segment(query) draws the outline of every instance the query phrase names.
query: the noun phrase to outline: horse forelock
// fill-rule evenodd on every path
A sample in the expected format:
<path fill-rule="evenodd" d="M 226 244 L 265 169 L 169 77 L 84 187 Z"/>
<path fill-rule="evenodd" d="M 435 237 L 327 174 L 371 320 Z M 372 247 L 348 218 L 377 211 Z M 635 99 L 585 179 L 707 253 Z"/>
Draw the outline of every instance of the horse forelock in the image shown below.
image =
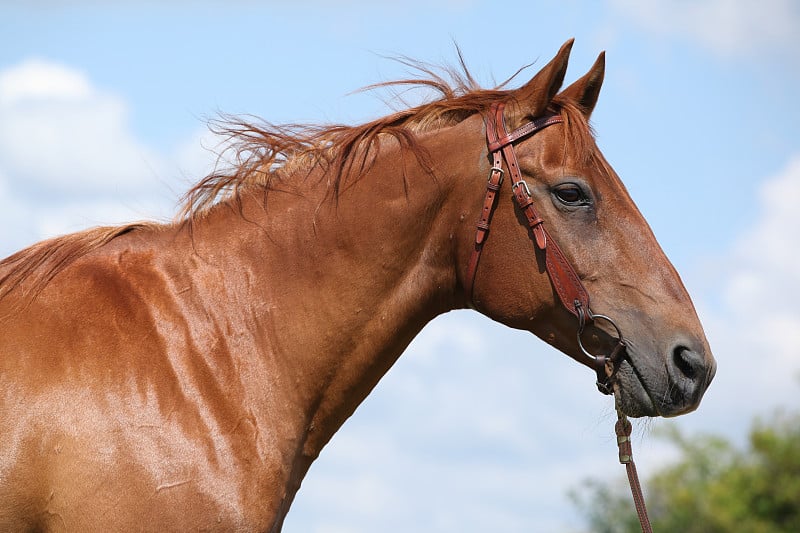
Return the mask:
<path fill-rule="evenodd" d="M 595 142 L 595 133 L 585 114 L 576 103 L 557 95 L 548 107 L 548 114 L 557 114 L 561 116 L 564 127 L 563 147 L 562 152 L 565 160 L 568 153 L 580 164 L 596 168 L 605 174 L 610 174 L 614 172 L 598 149 Z"/>

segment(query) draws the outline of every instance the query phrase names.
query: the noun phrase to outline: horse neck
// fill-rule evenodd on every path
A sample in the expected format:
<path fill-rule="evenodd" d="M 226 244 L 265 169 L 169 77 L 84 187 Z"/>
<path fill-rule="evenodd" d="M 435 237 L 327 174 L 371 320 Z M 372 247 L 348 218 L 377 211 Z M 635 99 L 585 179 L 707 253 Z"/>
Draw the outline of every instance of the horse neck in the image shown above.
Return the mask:
<path fill-rule="evenodd" d="M 454 127 L 437 134 L 427 134 L 421 142 L 438 159 L 435 173 L 425 172 L 411 153 L 402 154 L 393 143 L 385 143 L 367 173 L 356 180 L 344 182 L 338 199 L 331 198 L 326 175 L 295 176 L 267 194 L 242 195 L 241 210 L 219 206 L 195 232 L 195 248 L 201 253 L 224 245 L 226 258 L 237 257 L 225 284 L 241 282 L 243 293 L 247 293 L 260 331 L 252 337 L 263 341 L 253 349 L 270 383 L 255 383 L 267 403 L 292 406 L 293 418 L 284 441 L 296 447 L 293 476 L 302 475 L 324 445 L 361 402 L 423 326 L 434 317 L 461 304 L 456 275 L 457 226 L 472 226 L 463 220 L 469 196 L 463 192 L 466 162 L 474 174 L 482 144 L 476 139 L 473 147 L 464 140 L 464 128 Z M 475 152 L 467 158 L 462 151 L 468 147 Z M 471 203 L 479 201 L 478 192 Z"/>

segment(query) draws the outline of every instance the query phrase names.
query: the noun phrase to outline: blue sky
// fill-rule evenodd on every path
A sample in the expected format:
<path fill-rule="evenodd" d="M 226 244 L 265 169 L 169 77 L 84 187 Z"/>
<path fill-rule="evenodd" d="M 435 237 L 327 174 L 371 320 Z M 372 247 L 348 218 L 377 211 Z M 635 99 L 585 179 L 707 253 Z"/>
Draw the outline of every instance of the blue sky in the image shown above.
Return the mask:
<path fill-rule="evenodd" d="M 719 364 L 717 377 L 698 412 L 675 420 L 655 420 L 637 430 L 635 444 L 640 470 L 647 474 L 675 455 L 650 429 L 674 424 L 688 431 L 713 430 L 741 441 L 751 418 L 779 406 L 797 408 L 800 393 L 800 273 L 797 204 L 800 193 L 800 31 L 800 7 L 789 0 L 750 2 L 699 1 L 505 2 L 470 0 L 388 2 L 158 2 L 60 2 L 56 0 L 0 3 L 0 256 L 42 239 L 94 225 L 148 218 L 170 219 L 179 195 L 210 167 L 214 142 L 204 123 L 220 112 L 253 114 L 274 122 L 359 122 L 387 113 L 386 103 L 374 95 L 349 93 L 368 84 L 408 76 L 404 68 L 386 57 L 403 55 L 435 63 L 456 62 L 456 41 L 476 77 L 488 86 L 535 61 L 520 83 L 545 63 L 568 37 L 576 37 L 568 82 L 585 73 L 601 49 L 607 51 L 607 78 L 593 119 L 601 148 L 624 181 L 694 297 Z M 508 330 L 473 312 L 449 313 L 428 326 L 313 466 L 284 527 L 286 532 L 437 531 L 581 531 L 581 520 L 565 494 L 589 476 L 622 476 L 611 437 L 612 403 L 595 391 L 591 373 L 527 334 Z"/>

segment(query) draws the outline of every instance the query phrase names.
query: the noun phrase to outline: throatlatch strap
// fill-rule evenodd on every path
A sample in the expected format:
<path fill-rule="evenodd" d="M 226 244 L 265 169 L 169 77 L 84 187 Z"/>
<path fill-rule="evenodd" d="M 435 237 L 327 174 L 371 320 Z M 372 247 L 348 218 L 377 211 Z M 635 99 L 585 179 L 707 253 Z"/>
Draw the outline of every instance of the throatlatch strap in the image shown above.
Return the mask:
<path fill-rule="evenodd" d="M 497 197 L 502 185 L 504 172 L 502 169 L 502 156 L 500 151 L 492 152 L 493 162 L 487 182 L 487 188 L 479 220 L 476 225 L 477 227 L 473 250 L 472 249 L 467 271 L 466 291 L 467 301 L 472 304 L 474 284 L 478 264 L 484 243 L 488 235 L 490 222 L 497 201 Z"/>

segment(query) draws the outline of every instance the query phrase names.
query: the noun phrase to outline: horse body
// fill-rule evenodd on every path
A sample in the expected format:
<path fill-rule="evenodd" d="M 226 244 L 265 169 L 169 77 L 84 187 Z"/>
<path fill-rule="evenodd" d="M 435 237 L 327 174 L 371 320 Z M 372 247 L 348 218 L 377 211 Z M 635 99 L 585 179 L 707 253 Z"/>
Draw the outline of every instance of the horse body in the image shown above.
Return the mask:
<path fill-rule="evenodd" d="M 528 231 L 513 208 L 497 209 L 471 301 L 464 297 L 464 281 L 489 167 L 482 118 L 475 98 L 456 108 L 460 117 L 412 127 L 413 142 L 399 119 L 384 121 L 382 133 L 354 146 L 364 165 L 359 173 L 341 172 L 333 194 L 330 166 L 315 162 L 274 172 L 269 160 L 250 170 L 274 176 L 269 185 L 249 184 L 211 207 L 173 224 L 133 226 L 102 235 L 104 230 L 91 230 L 68 241 L 58 239 L 5 260 L 0 269 L 0 287 L 16 280 L 0 297 L 0 520 L 0 530 L 216 530 L 277 531 L 311 462 L 428 321 L 451 309 L 472 306 L 509 326 L 527 329 L 581 361 L 570 316 L 555 303 L 550 280 L 538 264 Z M 685 289 L 610 168 L 567 149 L 564 130 L 558 125 L 525 142 L 519 158 L 526 175 L 537 176 L 533 194 L 545 196 L 565 175 L 578 177 L 597 199 L 594 211 L 543 201 L 543 213 L 560 235 L 583 235 L 576 245 L 564 245 L 594 297 L 631 332 L 629 363 L 621 369 L 616 391 L 630 415 L 675 415 L 695 408 L 713 373 L 713 361 Z M 512 112 L 511 120 L 523 121 L 550 106 L 570 53 L 568 46 L 524 88 L 504 96 L 530 105 Z M 593 102 L 598 65 L 564 93 L 564 104 Z M 45 251 L 71 248 L 70 259 L 51 265 Z M 600 329 L 591 337 L 596 346 L 608 345 L 608 335 Z M 14 277 L 20 266 L 34 262 L 29 275 Z M 597 246 L 610 235 L 615 243 L 597 254 Z M 646 264 L 645 280 L 633 270 Z"/>
<path fill-rule="evenodd" d="M 377 166 L 373 169 L 379 189 L 356 186 L 335 205 L 323 202 L 325 187 L 312 187 L 300 198 L 294 190 L 271 192 L 266 209 L 256 197 L 243 197 L 241 209 L 223 202 L 191 225 L 153 226 L 131 231 L 90 252 L 64 269 L 20 312 L 5 311 L 18 303 L 11 296 L 3 301 L 5 318 L 0 378 L 4 395 L 0 410 L 3 438 L 0 524 L 16 529 L 65 526 L 71 530 L 161 528 L 178 522 L 183 527 L 266 530 L 282 516 L 312 460 L 426 322 L 453 305 L 455 276 L 449 230 L 455 221 L 443 219 L 461 211 L 444 206 L 450 185 L 417 175 L 406 176 L 414 186 L 405 191 L 396 169 Z M 376 217 L 353 207 L 376 203 L 385 216 Z M 7 521 L 22 510 L 31 514 L 21 523 Z M 410 204 L 424 217 L 403 216 Z M 368 256 L 373 268 L 360 267 Z"/>

